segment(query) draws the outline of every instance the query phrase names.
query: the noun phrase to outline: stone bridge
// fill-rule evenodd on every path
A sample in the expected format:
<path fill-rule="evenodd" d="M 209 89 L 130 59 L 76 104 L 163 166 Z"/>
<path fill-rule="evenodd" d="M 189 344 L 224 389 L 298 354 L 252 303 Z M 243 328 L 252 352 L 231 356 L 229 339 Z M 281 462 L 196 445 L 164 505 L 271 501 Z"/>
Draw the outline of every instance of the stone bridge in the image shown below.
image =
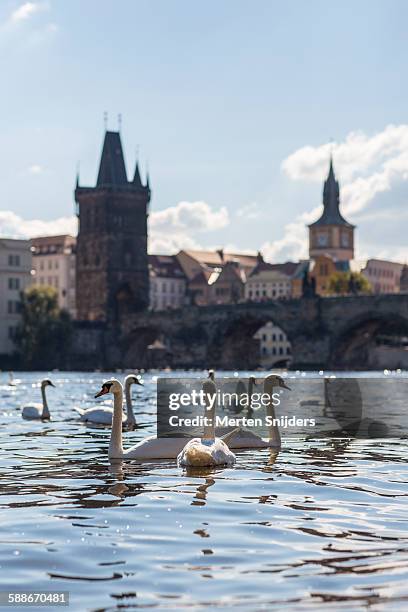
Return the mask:
<path fill-rule="evenodd" d="M 292 345 L 293 367 L 308 369 L 364 369 L 370 367 L 370 351 L 376 343 L 377 335 L 408 336 L 408 294 L 334 297 L 315 297 L 258 303 L 245 303 L 234 305 L 201 307 L 193 306 L 178 310 L 132 315 L 122 322 L 119 337 L 111 353 L 116 355 L 114 363 L 126 368 L 163 366 L 168 365 L 174 368 L 191 368 L 250 369 L 259 366 L 259 342 L 253 338 L 254 333 L 268 321 L 272 321 L 284 331 Z"/>

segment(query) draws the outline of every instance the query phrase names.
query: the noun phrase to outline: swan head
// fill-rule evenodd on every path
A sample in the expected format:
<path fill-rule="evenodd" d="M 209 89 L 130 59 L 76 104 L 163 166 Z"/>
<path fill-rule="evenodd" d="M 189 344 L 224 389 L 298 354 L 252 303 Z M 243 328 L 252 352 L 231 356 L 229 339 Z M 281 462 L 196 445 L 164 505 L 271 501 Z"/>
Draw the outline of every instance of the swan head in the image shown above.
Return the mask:
<path fill-rule="evenodd" d="M 133 384 L 135 384 L 143 386 L 143 384 L 137 375 L 131 374 L 125 377 L 125 384 L 129 386 Z"/>
<path fill-rule="evenodd" d="M 43 388 L 43 389 L 48 386 L 50 386 L 55 387 L 55 386 L 50 379 L 43 379 L 41 383 L 41 388 Z"/>
<path fill-rule="evenodd" d="M 248 381 L 254 385 L 258 384 L 256 382 L 256 378 L 254 376 L 250 376 L 248 380 L 250 380 Z"/>
<path fill-rule="evenodd" d="M 208 378 L 213 381 L 214 381 L 215 377 L 215 371 L 213 369 L 209 369 L 208 372 Z"/>
<path fill-rule="evenodd" d="M 271 374 L 266 377 L 264 381 L 264 384 L 268 384 L 273 387 L 280 387 L 288 390 L 292 389 L 287 385 L 285 381 L 282 377 L 275 374 Z"/>
<path fill-rule="evenodd" d="M 116 379 L 109 379 L 103 383 L 101 389 L 95 396 L 95 398 L 101 397 L 103 395 L 111 393 L 114 394 L 114 395 L 123 391 L 121 383 Z"/>

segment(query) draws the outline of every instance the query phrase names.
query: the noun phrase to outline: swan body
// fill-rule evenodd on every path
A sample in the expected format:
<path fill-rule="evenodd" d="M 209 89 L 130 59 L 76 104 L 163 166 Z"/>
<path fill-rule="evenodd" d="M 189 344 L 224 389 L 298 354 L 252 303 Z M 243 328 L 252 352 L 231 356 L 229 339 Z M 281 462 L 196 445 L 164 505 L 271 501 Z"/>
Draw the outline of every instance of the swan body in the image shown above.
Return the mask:
<path fill-rule="evenodd" d="M 215 402 L 210 403 L 209 398 L 216 393 L 216 386 L 211 371 L 209 377 L 203 384 L 203 390 L 205 393 L 205 399 L 208 409 L 206 412 L 207 419 L 202 438 L 195 438 L 189 441 L 177 457 L 177 462 L 179 466 L 188 467 L 203 467 L 226 466 L 231 466 L 235 464 L 236 460 L 235 456 L 222 439 L 215 437 Z M 235 432 L 230 432 L 232 437 Z"/>
<path fill-rule="evenodd" d="M 80 420 L 86 422 L 105 425 L 112 425 L 112 422 L 114 410 L 111 406 L 106 405 L 104 406 L 97 406 L 86 409 L 74 408 L 80 415 Z M 131 395 L 131 386 L 134 384 L 143 385 L 135 375 L 131 374 L 125 378 L 126 415 L 122 412 L 122 424 L 127 427 L 133 427 L 136 425 L 136 421 L 133 410 Z"/>
<path fill-rule="evenodd" d="M 234 433 L 228 428 L 216 428 L 217 435 L 224 435 L 230 432 L 230 436 L 228 442 L 228 447 L 232 449 L 269 448 L 281 447 L 281 440 L 278 427 L 274 425 L 269 425 L 268 439 L 265 439 L 249 430 L 242 428 L 237 428 Z M 275 419 L 275 413 L 272 401 L 272 397 L 275 388 L 280 387 L 290 390 L 283 378 L 277 375 L 271 374 L 264 379 L 264 393 L 268 394 L 271 398 L 271 402 L 267 407 L 267 415 Z M 255 377 L 250 377 L 248 387 L 248 397 L 252 398 L 253 387 L 256 383 Z M 252 409 L 249 406 L 248 411 Z"/>
<path fill-rule="evenodd" d="M 22 418 L 29 420 L 43 420 L 50 419 L 50 415 L 45 391 L 46 387 L 49 386 L 56 387 L 49 379 L 44 379 L 41 384 L 42 403 L 33 403 L 25 405 L 22 409 Z"/>
<path fill-rule="evenodd" d="M 239 427 L 234 435 L 230 438 L 229 447 L 232 449 L 268 448 L 276 445 L 264 439 L 260 436 L 249 430 Z M 230 428 L 226 427 L 224 428 L 216 428 L 216 434 L 219 436 L 223 436 L 231 432 Z"/>
<path fill-rule="evenodd" d="M 179 466 L 188 467 L 211 467 L 220 465 L 231 466 L 235 464 L 236 460 L 235 456 L 222 439 L 216 438 L 208 443 L 201 438 L 194 438 L 187 443 L 178 456 L 177 461 Z"/>
<path fill-rule="evenodd" d="M 83 409 L 76 407 L 74 408 L 80 416 L 80 420 L 84 422 L 95 423 L 93 424 L 112 425 L 113 410 L 111 406 L 103 406 L 99 407 L 95 406 L 87 409 Z M 122 413 L 122 423 L 125 423 L 126 419 L 126 415 Z"/>

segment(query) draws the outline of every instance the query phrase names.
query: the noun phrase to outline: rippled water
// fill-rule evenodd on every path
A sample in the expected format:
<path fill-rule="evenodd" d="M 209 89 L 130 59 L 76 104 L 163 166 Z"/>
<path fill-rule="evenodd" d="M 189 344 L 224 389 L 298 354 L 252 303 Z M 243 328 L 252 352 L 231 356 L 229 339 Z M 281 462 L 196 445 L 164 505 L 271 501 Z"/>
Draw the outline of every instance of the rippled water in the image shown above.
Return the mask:
<path fill-rule="evenodd" d="M 6 374 L 0 375 L 1 486 L 0 559 L 1 589 L 69 590 L 72 610 L 108 610 L 124 608 L 179 610 L 191 608 L 255 610 L 284 609 L 406 609 L 408 605 L 408 468 L 408 444 L 402 440 L 335 440 L 286 442 L 277 457 L 268 451 L 238 451 L 236 468 L 186 473 L 169 461 L 139 464 L 133 461 L 110 466 L 107 456 L 109 429 L 91 428 L 79 422 L 71 406 L 90 403 L 104 375 L 55 373 L 50 376 L 58 388 L 47 392 L 53 421 L 48 423 L 23 421 L 18 407 L 30 400 L 39 402 L 39 389 L 32 386 L 42 375 L 21 373 L 16 387 L 8 387 Z M 139 429 L 125 434 L 125 445 L 131 445 L 155 429 L 155 384 L 151 376 L 146 376 L 144 390 L 135 392 Z"/>

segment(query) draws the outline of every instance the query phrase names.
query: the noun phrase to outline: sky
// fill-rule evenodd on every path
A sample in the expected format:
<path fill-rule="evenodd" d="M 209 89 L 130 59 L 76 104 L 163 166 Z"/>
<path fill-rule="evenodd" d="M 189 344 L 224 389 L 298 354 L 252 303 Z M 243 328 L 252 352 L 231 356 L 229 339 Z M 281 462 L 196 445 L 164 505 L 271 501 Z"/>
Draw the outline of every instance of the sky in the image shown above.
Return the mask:
<path fill-rule="evenodd" d="M 0 100 L 0 236 L 21 237 L 76 231 L 73 191 L 78 167 L 81 186 L 95 185 L 104 131 L 104 112 L 108 112 L 108 129 L 118 130 L 118 113 L 122 115 L 121 132 L 129 178 L 138 156 L 143 173 L 149 170 L 153 193 L 149 221 L 149 251 L 173 253 L 182 248 L 224 248 L 231 251 L 255 252 L 261 249 L 267 261 L 283 261 L 307 256 L 306 224 L 317 219 L 321 210 L 322 190 L 331 151 L 341 191 L 341 210 L 348 220 L 356 225 L 356 258 L 379 257 L 408 262 L 408 83 L 406 61 L 408 54 L 408 3 L 403 0 L 307 0 L 207 0 L 201 3 L 188 0 L 57 0 L 33 1 L 3 0 L 0 4 L 0 70 L 3 85 Z"/>

